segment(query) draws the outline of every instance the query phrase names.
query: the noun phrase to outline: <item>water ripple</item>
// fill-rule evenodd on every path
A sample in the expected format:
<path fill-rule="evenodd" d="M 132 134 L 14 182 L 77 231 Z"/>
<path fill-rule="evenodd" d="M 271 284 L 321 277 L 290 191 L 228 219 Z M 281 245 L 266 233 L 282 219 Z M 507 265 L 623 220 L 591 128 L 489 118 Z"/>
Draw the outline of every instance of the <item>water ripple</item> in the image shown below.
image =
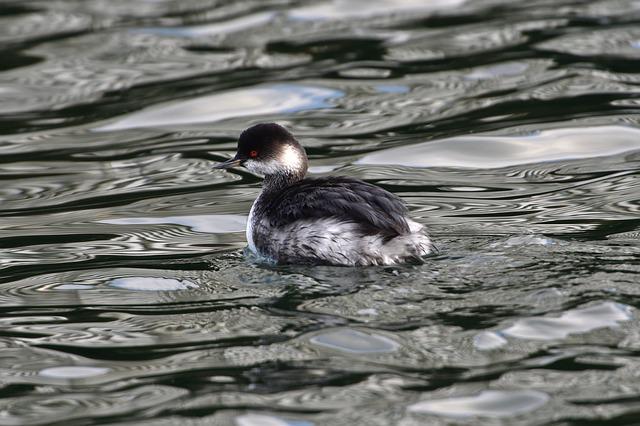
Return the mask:
<path fill-rule="evenodd" d="M 4 2 L 0 15 L 3 62 L 0 66 L 0 310 L 0 408 L 2 424 L 263 425 L 449 424 L 454 423 L 627 424 L 637 419 L 640 273 L 640 139 L 637 0 L 507 2 L 502 0 L 240 1 L 164 0 L 59 2 Z M 243 170 L 219 171 L 212 166 L 233 154 L 239 131 L 258 121 L 276 121 L 288 127 L 307 148 L 312 175 L 343 174 L 377 184 L 405 199 L 414 219 L 425 225 L 441 250 L 422 264 L 362 269 L 260 265 L 245 251 L 245 218 L 260 188 L 260 178 Z"/>
<path fill-rule="evenodd" d="M 88 416 L 97 418 L 124 415 L 171 401 L 187 395 L 187 391 L 176 387 L 152 385 L 139 387 L 126 391 L 106 393 L 99 396 L 89 393 L 67 393 L 63 395 L 46 395 L 5 399 L 0 403 L 5 416 L 4 423 L 11 425 L 29 424 L 40 425 L 58 421 L 65 421 L 84 418 Z"/>

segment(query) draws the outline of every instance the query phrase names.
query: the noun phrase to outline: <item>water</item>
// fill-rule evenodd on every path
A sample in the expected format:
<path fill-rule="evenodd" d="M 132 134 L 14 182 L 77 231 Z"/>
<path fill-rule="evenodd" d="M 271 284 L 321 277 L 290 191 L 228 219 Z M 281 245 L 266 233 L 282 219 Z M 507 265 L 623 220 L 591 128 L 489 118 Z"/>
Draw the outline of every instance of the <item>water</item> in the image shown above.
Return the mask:
<path fill-rule="evenodd" d="M 640 3 L 636 0 L 568 1 L 445 0 L 291 1 L 88 1 L 4 2 L 0 6 L 0 177 L 0 310 L 0 425 L 207 425 L 262 426 L 478 424 L 622 425 L 640 423 L 640 323 L 638 310 L 640 291 Z M 314 175 L 343 174 L 371 181 L 405 198 L 414 218 L 427 226 L 442 252 L 419 266 L 359 268 L 260 267 L 243 256 L 245 218 L 261 184 L 259 178 L 241 170 L 215 171 L 212 166 L 232 154 L 239 131 L 260 121 L 277 121 L 289 127 L 307 146 Z"/>

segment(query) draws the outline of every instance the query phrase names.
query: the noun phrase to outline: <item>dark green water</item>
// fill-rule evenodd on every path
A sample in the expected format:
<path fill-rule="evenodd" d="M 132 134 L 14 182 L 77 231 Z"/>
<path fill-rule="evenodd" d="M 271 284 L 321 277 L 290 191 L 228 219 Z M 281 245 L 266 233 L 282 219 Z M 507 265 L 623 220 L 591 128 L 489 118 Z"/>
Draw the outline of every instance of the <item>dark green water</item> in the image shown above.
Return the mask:
<path fill-rule="evenodd" d="M 447 0 L 334 0 L 330 2 L 164 0 L 62 1 L 1 1 L 0 6 L 0 425 L 223 425 L 248 426 L 391 425 L 640 425 L 640 0 L 567 1 Z M 261 180 L 245 171 L 213 171 L 212 166 L 232 154 L 239 131 L 260 121 L 276 121 L 289 127 L 307 147 L 314 174 L 348 174 L 377 184 L 405 198 L 416 220 L 426 225 L 443 251 L 422 265 L 384 268 L 260 267 L 244 259 L 246 217 Z"/>

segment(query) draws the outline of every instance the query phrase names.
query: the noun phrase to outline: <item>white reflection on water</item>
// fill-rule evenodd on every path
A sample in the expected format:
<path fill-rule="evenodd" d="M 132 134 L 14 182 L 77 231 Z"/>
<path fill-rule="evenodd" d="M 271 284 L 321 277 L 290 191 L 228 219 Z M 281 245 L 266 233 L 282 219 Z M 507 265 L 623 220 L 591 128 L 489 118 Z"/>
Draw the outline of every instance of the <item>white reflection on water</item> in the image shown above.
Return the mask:
<path fill-rule="evenodd" d="M 511 326 L 501 332 L 505 335 L 522 339 L 545 340 L 563 339 L 572 334 L 584 333 L 602 328 L 619 326 L 619 322 L 630 321 L 633 317 L 631 307 L 623 304 L 612 302 L 604 302 L 584 308 L 570 310 L 565 312 L 559 318 L 535 317 L 520 319 Z"/>
<path fill-rule="evenodd" d="M 46 377 L 61 379 L 78 379 L 92 377 L 105 374 L 112 370 L 108 369 L 110 368 L 87 366 L 61 366 L 57 367 L 52 367 L 46 368 L 40 371 L 38 375 Z"/>
<path fill-rule="evenodd" d="M 488 66 L 474 68 L 466 77 L 467 79 L 474 80 L 480 80 L 498 78 L 508 76 L 520 75 L 526 71 L 529 66 L 526 62 L 507 62 Z"/>
<path fill-rule="evenodd" d="M 549 396 L 543 392 L 531 390 L 511 390 L 507 391 L 497 390 L 487 390 L 473 396 L 457 397 L 420 402 L 408 407 L 408 411 L 454 417 L 482 416 L 491 417 L 498 417 L 513 416 L 539 408 L 549 400 Z"/>
<path fill-rule="evenodd" d="M 502 136 L 480 135 L 463 136 L 430 141 L 419 144 L 399 147 L 379 151 L 366 155 L 355 163 L 361 164 L 374 165 L 400 165 L 412 167 L 441 167 L 485 169 L 498 168 L 530 163 L 599 157 L 619 154 L 640 149 L 640 129 L 623 126 L 600 126 L 594 127 L 569 128 L 546 130 L 530 136 Z"/>
<path fill-rule="evenodd" d="M 187 100 L 155 105 L 127 115 L 117 121 L 94 129 L 96 131 L 110 131 L 137 128 L 179 125 L 214 122 L 230 118 L 281 113 L 291 113 L 300 111 L 330 107 L 329 100 L 344 95 L 340 91 L 326 88 L 299 84 L 272 84 L 227 91 Z"/>
<path fill-rule="evenodd" d="M 110 286 L 127 290 L 138 291 L 167 291 L 184 290 L 198 287 L 195 283 L 185 280 L 179 280 L 167 278 L 151 277 L 123 277 L 112 280 L 109 284 Z"/>
<path fill-rule="evenodd" d="M 399 344 L 392 340 L 379 334 L 367 333 L 357 330 L 349 329 L 345 328 L 324 332 L 313 337 L 309 340 L 312 344 L 344 352 L 353 353 L 380 353 L 396 351 L 399 347 Z"/>
<path fill-rule="evenodd" d="M 86 290 L 93 289 L 94 287 L 90 285 L 78 284 L 74 284 L 70 283 L 72 284 L 62 284 L 54 287 L 55 289 L 60 290 Z"/>
<path fill-rule="evenodd" d="M 313 423 L 305 421 L 290 421 L 280 418 L 263 414 L 249 413 L 237 417 L 235 420 L 236 426 L 312 426 Z"/>
<path fill-rule="evenodd" d="M 123 218 L 100 220 L 99 223 L 124 225 L 155 224 L 176 224 L 185 226 L 197 232 L 210 233 L 244 232 L 246 224 L 246 217 L 237 215 L 194 215 L 190 216 L 147 217 L 141 217 Z"/>
<path fill-rule="evenodd" d="M 494 248 L 504 248 L 519 247 L 535 245 L 548 246 L 559 244 L 562 242 L 544 236 L 534 235 L 522 235 L 518 236 L 509 237 L 508 239 L 490 244 L 489 247 Z"/>
<path fill-rule="evenodd" d="M 201 25 L 176 27 L 161 27 L 145 28 L 135 32 L 149 33 L 166 36 L 185 37 L 198 37 L 232 33 L 267 24 L 276 14 L 273 12 L 264 12 L 228 20 Z"/>
<path fill-rule="evenodd" d="M 465 3 L 467 0 L 432 0 L 428 1 L 420 0 L 335 0 L 301 7 L 290 11 L 289 16 L 294 19 L 307 20 L 333 20 L 355 18 L 362 18 L 377 15 L 386 15 L 395 13 L 412 12 L 435 12 L 441 10 L 454 8 Z"/>
<path fill-rule="evenodd" d="M 483 331 L 476 335 L 473 339 L 473 343 L 476 348 L 480 350 L 491 350 L 496 349 L 505 345 L 508 343 L 506 339 L 501 336 L 499 332 L 489 331 Z"/>

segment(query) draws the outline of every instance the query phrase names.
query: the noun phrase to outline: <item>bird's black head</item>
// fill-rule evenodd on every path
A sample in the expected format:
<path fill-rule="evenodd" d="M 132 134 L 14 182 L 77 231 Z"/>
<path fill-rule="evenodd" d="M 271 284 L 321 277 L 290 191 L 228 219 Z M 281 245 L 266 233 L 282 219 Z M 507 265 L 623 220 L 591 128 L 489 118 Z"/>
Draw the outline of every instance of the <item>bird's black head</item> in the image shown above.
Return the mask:
<path fill-rule="evenodd" d="M 218 165 L 217 168 L 228 168 L 242 165 L 250 171 L 268 176 L 273 175 L 294 175 L 303 177 L 307 169 L 307 158 L 304 150 L 291 133 L 281 126 L 275 123 L 262 123 L 253 126 L 242 132 L 238 141 L 238 148 L 234 158 Z"/>
<path fill-rule="evenodd" d="M 242 132 L 238 141 L 237 155 L 245 159 L 255 159 L 266 160 L 276 157 L 280 150 L 282 145 L 291 144 L 297 144 L 297 142 L 291 133 L 281 126 L 275 123 L 262 123 L 253 126 Z"/>

